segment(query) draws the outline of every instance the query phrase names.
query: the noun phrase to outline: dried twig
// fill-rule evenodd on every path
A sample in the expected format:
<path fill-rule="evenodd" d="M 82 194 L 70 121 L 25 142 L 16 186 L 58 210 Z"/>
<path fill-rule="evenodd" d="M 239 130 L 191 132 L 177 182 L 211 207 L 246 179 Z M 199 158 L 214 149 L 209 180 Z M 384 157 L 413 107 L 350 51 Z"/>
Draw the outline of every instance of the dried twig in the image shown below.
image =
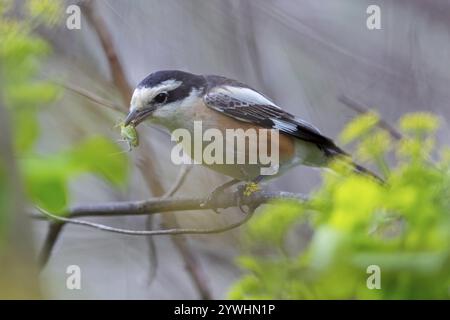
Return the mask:
<path fill-rule="evenodd" d="M 155 241 L 153 237 L 148 237 L 148 252 L 150 260 L 150 269 L 148 279 L 149 286 L 152 284 L 153 280 L 156 276 L 156 272 L 158 265 L 158 257 L 156 253 L 157 247 L 156 249 Z M 180 171 L 176 180 L 172 186 L 163 196 L 163 198 L 167 198 L 173 196 L 179 189 L 183 184 L 187 176 L 192 168 L 191 166 L 183 166 Z M 185 246 L 186 241 L 182 241 L 179 244 L 180 240 L 185 240 L 180 237 L 173 237 L 173 241 L 177 242 L 179 247 L 184 249 L 179 251 L 182 256 L 185 252 L 189 252 L 187 246 Z M 197 266 L 196 260 L 190 258 L 191 254 L 187 256 L 182 259 L 186 261 L 188 260 L 191 262 L 186 264 L 187 268 L 191 268 L 191 266 L 197 269 L 200 275 L 202 274 L 200 269 Z M 148 230 L 153 228 L 154 222 L 153 224 L 154 217 L 151 215 L 149 215 L 146 220 L 145 226 Z M 202 285 L 205 281 L 200 281 L 201 283 L 196 284 L 202 297 L 209 292 L 207 289 L 205 290 Z M 193 281 L 199 280 L 199 277 L 193 277 Z"/>
<path fill-rule="evenodd" d="M 177 178 L 176 180 L 170 189 L 164 194 L 162 198 L 167 198 L 173 196 L 181 187 L 184 183 L 188 175 L 192 168 L 192 166 L 186 165 L 181 168 Z"/>
<path fill-rule="evenodd" d="M 63 223 L 58 221 L 54 221 L 49 223 L 48 227 L 48 231 L 45 238 L 43 246 L 39 254 L 39 265 L 41 269 L 46 266 L 50 257 L 53 248 L 56 241 L 60 235 L 65 223 Z"/>
<path fill-rule="evenodd" d="M 68 83 L 57 82 L 56 84 L 68 90 L 84 97 L 97 104 L 107 107 L 112 110 L 125 114 L 126 110 L 121 106 L 109 100 L 103 98 L 81 87 Z"/>
<path fill-rule="evenodd" d="M 352 110 L 356 111 L 358 113 L 363 114 L 369 112 L 369 109 L 365 107 L 360 103 L 352 99 L 345 95 L 342 95 L 338 97 L 338 101 L 339 101 Z M 380 119 L 377 125 L 381 128 L 387 131 L 394 139 L 398 140 L 402 139 L 402 136 L 400 132 L 394 127 L 386 121 L 382 119 Z"/>
<path fill-rule="evenodd" d="M 203 229 L 191 228 L 179 228 L 159 230 L 134 230 L 118 228 L 83 220 L 68 218 L 63 217 L 52 214 L 42 208 L 38 208 L 39 211 L 46 216 L 57 221 L 67 223 L 88 226 L 99 230 L 122 234 L 140 236 L 172 235 L 191 234 L 206 234 L 221 233 L 235 228 L 243 224 L 251 218 L 253 212 L 248 214 L 241 220 L 237 222 L 224 227 L 216 228 Z"/>
<path fill-rule="evenodd" d="M 126 78 L 125 73 L 114 46 L 111 35 L 102 17 L 97 14 L 93 8 L 93 1 L 85 1 L 80 3 L 83 12 L 94 29 L 97 34 L 109 64 L 113 82 L 114 84 L 121 93 L 123 101 L 128 104 L 131 98 L 132 89 Z"/>

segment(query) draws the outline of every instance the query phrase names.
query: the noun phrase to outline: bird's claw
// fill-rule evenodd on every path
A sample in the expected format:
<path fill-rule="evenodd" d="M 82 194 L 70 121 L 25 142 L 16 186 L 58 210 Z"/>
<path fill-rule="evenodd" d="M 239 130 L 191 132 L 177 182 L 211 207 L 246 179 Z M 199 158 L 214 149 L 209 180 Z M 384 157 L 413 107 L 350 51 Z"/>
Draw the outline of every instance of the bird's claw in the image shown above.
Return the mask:
<path fill-rule="evenodd" d="M 250 197 L 252 194 L 261 190 L 260 186 L 256 182 L 251 182 L 237 187 L 237 205 L 242 212 L 246 214 L 254 210 L 253 206 L 245 203 L 246 198 Z M 209 206 L 215 213 L 220 213 L 220 211 L 217 207 L 217 198 L 224 190 L 222 186 L 217 188 L 210 193 L 205 201 L 200 204 L 200 207 L 205 208 L 203 207 Z M 244 206 L 248 208 L 244 210 Z"/>
<path fill-rule="evenodd" d="M 200 204 L 200 207 L 204 208 L 205 207 L 208 205 L 213 204 L 211 207 L 211 210 L 218 214 L 221 213 L 219 208 L 217 208 L 215 204 L 216 202 L 217 196 L 223 191 L 221 190 L 213 190 L 208 196 L 206 200 Z"/>
<path fill-rule="evenodd" d="M 241 186 L 238 186 L 237 201 L 237 205 L 241 211 L 245 214 L 247 214 L 253 211 L 254 210 L 253 206 L 248 204 L 244 204 L 246 198 L 250 197 L 252 194 L 261 190 L 260 186 L 256 183 L 255 182 L 251 182 Z M 248 209 L 244 209 L 244 206 L 248 207 L 246 208 Z"/>
<path fill-rule="evenodd" d="M 256 183 L 255 182 L 251 182 L 246 184 L 242 187 L 244 187 L 243 194 L 244 196 L 248 197 L 252 195 L 254 193 L 261 190 L 260 186 Z"/>

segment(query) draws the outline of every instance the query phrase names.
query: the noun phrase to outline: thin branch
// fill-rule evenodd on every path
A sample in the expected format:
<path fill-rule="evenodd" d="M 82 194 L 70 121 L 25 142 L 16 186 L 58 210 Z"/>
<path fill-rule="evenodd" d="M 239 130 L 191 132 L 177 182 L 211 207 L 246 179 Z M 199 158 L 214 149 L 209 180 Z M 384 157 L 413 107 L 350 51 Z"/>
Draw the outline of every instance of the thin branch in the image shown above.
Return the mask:
<path fill-rule="evenodd" d="M 148 250 L 150 261 L 149 281 L 148 279 L 149 286 L 151 285 L 155 277 L 158 264 L 158 258 L 156 252 L 156 248 L 155 241 L 153 237 L 148 237 Z M 191 274 L 193 269 L 199 270 L 197 264 L 196 259 L 192 259 L 192 255 L 190 253 L 185 256 L 185 253 L 189 253 L 189 248 L 185 245 L 186 241 L 180 237 L 173 237 L 173 241 L 177 243 L 180 253 L 183 257 L 186 262 L 186 266 Z M 186 165 L 181 168 L 177 178 L 170 189 L 163 195 L 163 198 L 167 198 L 173 196 L 181 187 L 184 183 L 188 175 L 192 168 L 192 166 L 188 166 Z M 209 290 L 204 288 L 203 285 L 204 281 L 199 281 L 195 284 L 199 289 L 200 295 L 204 298 L 208 297 Z M 153 216 L 149 215 L 147 218 L 145 223 L 146 229 L 152 229 L 153 225 Z M 196 282 L 200 278 L 196 277 L 193 277 L 193 281 Z M 202 280 L 206 277 L 202 276 Z M 204 273 L 198 272 L 202 274 Z"/>
<path fill-rule="evenodd" d="M 81 3 L 81 7 L 85 15 L 97 34 L 109 64 L 113 82 L 118 90 L 120 91 L 123 100 L 127 105 L 131 99 L 132 90 L 126 78 L 124 70 L 116 52 L 111 35 L 103 18 L 94 11 L 93 6 L 93 1 L 85 1 Z"/>
<path fill-rule="evenodd" d="M 213 297 L 208 285 L 208 278 L 205 272 L 200 263 L 199 259 L 196 258 L 196 255 L 188 244 L 186 237 L 181 235 L 176 236 L 172 236 L 173 243 L 177 247 L 180 254 L 182 258 L 185 263 L 186 270 L 190 276 L 202 300 L 211 300 Z M 235 225 L 234 228 L 238 227 L 243 224 L 250 219 L 253 212 L 252 212 L 246 216 L 246 219 L 241 220 L 239 225 Z M 232 228 L 228 229 L 231 230 Z"/>
<path fill-rule="evenodd" d="M 38 208 L 39 211 L 46 216 L 57 221 L 67 223 L 81 225 L 86 226 L 100 230 L 105 231 L 122 234 L 140 236 L 172 235 L 191 234 L 206 234 L 221 233 L 235 228 L 240 226 L 246 222 L 250 219 L 253 213 L 252 211 L 245 215 L 244 219 L 226 226 L 219 228 L 200 229 L 192 228 L 179 228 L 160 230 L 134 230 L 118 228 L 113 227 L 97 223 L 81 220 L 63 217 L 52 214 L 42 208 Z"/>
<path fill-rule="evenodd" d="M 51 253 L 55 243 L 59 236 L 65 224 L 57 221 L 53 221 L 55 222 L 50 222 L 48 226 L 48 231 L 45 238 L 43 247 L 39 255 L 39 266 L 41 270 L 46 266 L 51 255 Z"/>
<path fill-rule="evenodd" d="M 192 166 L 186 165 L 181 168 L 177 178 L 173 185 L 172 186 L 162 197 L 163 198 L 168 198 L 174 195 L 181 187 L 184 183 L 188 175 L 192 168 Z"/>
<path fill-rule="evenodd" d="M 342 95 L 338 97 L 338 101 L 339 101 L 352 110 L 357 112 L 361 114 L 368 113 L 369 109 L 365 107 L 360 103 L 352 99 L 345 95 Z M 394 139 L 398 140 L 402 139 L 402 134 L 394 127 L 386 121 L 382 119 L 380 119 L 377 125 L 381 128 L 387 131 Z"/>
<path fill-rule="evenodd" d="M 148 237 L 147 241 L 148 247 L 149 270 L 148 275 L 148 286 L 152 286 L 151 285 L 156 277 L 158 266 L 158 261 L 157 248 L 154 237 Z M 154 216 L 150 215 L 146 218 L 145 225 L 145 229 L 149 230 L 153 229 L 154 223 Z"/>
<path fill-rule="evenodd" d="M 120 105 L 108 100 L 101 97 L 85 89 L 80 87 L 73 84 L 66 83 L 60 82 L 56 82 L 56 84 L 72 92 L 84 97 L 93 102 L 100 105 L 107 107 L 112 110 L 125 114 L 126 110 L 121 106 Z"/>

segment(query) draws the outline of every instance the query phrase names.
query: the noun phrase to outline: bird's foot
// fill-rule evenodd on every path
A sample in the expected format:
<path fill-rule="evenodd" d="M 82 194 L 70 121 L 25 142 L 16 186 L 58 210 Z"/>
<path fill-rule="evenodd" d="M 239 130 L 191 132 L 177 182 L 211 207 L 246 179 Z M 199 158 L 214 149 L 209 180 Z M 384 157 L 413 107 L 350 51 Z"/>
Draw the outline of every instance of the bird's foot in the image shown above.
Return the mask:
<path fill-rule="evenodd" d="M 211 210 L 218 214 L 220 213 L 220 209 L 217 206 L 217 197 L 221 194 L 223 190 L 219 190 L 215 189 L 209 194 L 205 201 L 203 201 L 200 205 L 200 207 L 204 208 L 205 207 L 211 205 Z"/>
<path fill-rule="evenodd" d="M 220 213 L 220 211 L 217 205 L 217 199 L 221 193 L 222 193 L 227 189 L 237 183 L 239 183 L 239 180 L 234 179 L 232 180 L 227 182 L 217 187 L 209 194 L 207 198 L 200 206 L 202 207 L 206 207 L 206 206 L 211 204 L 211 208 L 214 212 L 219 213 Z"/>
<path fill-rule="evenodd" d="M 237 187 L 237 205 L 243 213 L 248 213 L 256 209 L 251 205 L 245 203 L 247 198 L 256 192 L 260 191 L 261 189 L 258 183 L 254 182 L 250 182 L 248 183 Z M 224 191 L 233 185 L 239 182 L 238 180 L 232 180 L 214 189 L 211 193 L 210 193 L 205 201 L 200 204 L 201 207 L 210 207 L 215 213 L 220 213 L 219 207 L 218 198 Z M 247 210 L 243 209 L 246 205 Z"/>
<path fill-rule="evenodd" d="M 249 182 L 249 183 L 239 186 L 238 187 L 238 195 L 237 204 L 240 209 L 243 213 L 247 214 L 251 212 L 255 209 L 252 205 L 246 204 L 245 203 L 246 198 L 250 197 L 253 194 L 261 190 L 261 188 L 259 184 L 255 182 Z M 248 209 L 244 209 L 244 206 L 248 207 L 246 208 Z"/>
<path fill-rule="evenodd" d="M 254 193 L 261 190 L 261 189 L 258 183 L 252 182 L 251 182 L 242 186 L 243 188 L 242 192 L 244 196 L 248 197 L 252 195 Z"/>

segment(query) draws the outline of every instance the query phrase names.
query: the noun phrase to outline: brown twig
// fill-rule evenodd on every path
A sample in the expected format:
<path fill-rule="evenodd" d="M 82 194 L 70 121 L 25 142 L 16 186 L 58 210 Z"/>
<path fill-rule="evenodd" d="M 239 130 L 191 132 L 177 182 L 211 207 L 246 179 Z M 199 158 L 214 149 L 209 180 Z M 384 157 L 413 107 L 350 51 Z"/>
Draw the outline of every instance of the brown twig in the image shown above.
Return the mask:
<path fill-rule="evenodd" d="M 168 198 L 172 196 L 181 188 L 185 181 L 188 175 L 192 168 L 192 166 L 186 165 L 181 168 L 176 180 L 170 189 L 164 194 L 162 198 Z"/>
<path fill-rule="evenodd" d="M 48 226 L 48 231 L 45 238 L 43 247 L 40 252 L 39 257 L 39 266 L 41 269 L 45 267 L 51 255 L 52 250 L 65 224 L 66 223 L 55 221 L 54 222 L 50 222 Z"/>
<path fill-rule="evenodd" d="M 199 261 L 196 259 L 194 254 L 191 249 L 187 244 L 185 237 L 179 236 L 173 236 L 173 241 L 176 246 L 180 249 L 179 251 L 182 257 L 185 262 L 185 266 L 188 274 L 195 274 L 195 277 L 191 277 L 193 282 L 199 293 L 201 299 L 206 300 L 211 300 L 212 298 L 210 290 L 208 286 L 208 279 L 204 270 L 201 266 Z M 246 222 L 251 216 L 249 213 L 245 218 L 227 230 L 230 230 L 239 226 Z"/>
<path fill-rule="evenodd" d="M 148 237 L 148 250 L 150 261 L 149 282 L 149 287 L 156 276 L 156 272 L 158 264 L 158 258 L 156 252 L 157 248 L 153 237 Z M 173 196 L 181 187 L 189 173 L 192 168 L 191 166 L 183 166 L 180 171 L 176 180 L 172 186 L 163 196 L 163 198 L 167 198 Z M 190 262 L 186 264 L 187 269 L 192 267 L 191 266 L 200 271 L 198 273 L 201 277 L 202 273 L 202 269 L 198 267 L 195 259 L 191 259 L 189 254 L 182 259 Z M 177 243 L 177 247 L 182 248 L 179 253 L 182 255 L 187 252 L 189 252 L 189 248 L 184 245 L 186 241 L 180 241 L 183 243 L 179 243 L 181 237 L 173 237 L 173 241 Z M 154 220 L 152 215 L 147 216 L 146 223 L 145 222 L 146 229 L 152 229 Z M 204 281 L 200 281 L 201 283 L 197 283 L 195 286 L 199 288 L 199 292 L 202 298 L 204 298 L 205 291 L 202 285 Z M 200 279 L 197 277 L 193 277 L 193 282 Z M 192 272 L 192 270 L 188 272 Z"/>
<path fill-rule="evenodd" d="M 105 54 L 108 60 L 113 82 L 117 89 L 120 91 L 123 100 L 127 105 L 131 98 L 132 89 L 126 78 L 125 73 L 114 46 L 111 35 L 107 27 L 105 22 L 101 16 L 99 16 L 93 8 L 93 1 L 84 1 L 80 3 L 81 8 L 87 19 L 94 29 L 97 34 Z"/>
<path fill-rule="evenodd" d="M 212 295 L 208 285 L 208 278 L 195 253 L 188 244 L 187 238 L 180 233 L 177 235 L 173 234 L 171 238 L 174 245 L 177 249 L 185 265 L 186 270 L 190 277 L 202 300 L 208 300 L 212 299 Z M 176 180 L 170 189 L 164 194 L 162 198 L 166 199 L 174 195 L 184 183 L 192 167 L 193 166 L 183 166 Z M 168 226 L 173 226 L 179 230 L 179 226 L 175 216 L 171 214 L 168 215 L 164 215 L 163 220 L 163 225 Z M 250 216 L 222 230 L 211 230 L 215 232 L 218 231 L 223 232 L 238 227 L 250 218 Z M 153 250 L 152 245 L 154 241 L 153 237 L 149 237 L 150 250 Z M 148 215 L 147 225 L 150 225 L 153 217 Z"/>
<path fill-rule="evenodd" d="M 369 109 L 365 107 L 360 103 L 352 99 L 345 95 L 342 95 L 338 97 L 338 101 L 339 101 L 352 110 L 357 112 L 361 114 L 368 113 Z M 402 134 L 394 127 L 386 121 L 382 119 L 380 119 L 377 124 L 379 127 L 387 131 L 394 139 L 398 140 L 402 139 Z"/>

